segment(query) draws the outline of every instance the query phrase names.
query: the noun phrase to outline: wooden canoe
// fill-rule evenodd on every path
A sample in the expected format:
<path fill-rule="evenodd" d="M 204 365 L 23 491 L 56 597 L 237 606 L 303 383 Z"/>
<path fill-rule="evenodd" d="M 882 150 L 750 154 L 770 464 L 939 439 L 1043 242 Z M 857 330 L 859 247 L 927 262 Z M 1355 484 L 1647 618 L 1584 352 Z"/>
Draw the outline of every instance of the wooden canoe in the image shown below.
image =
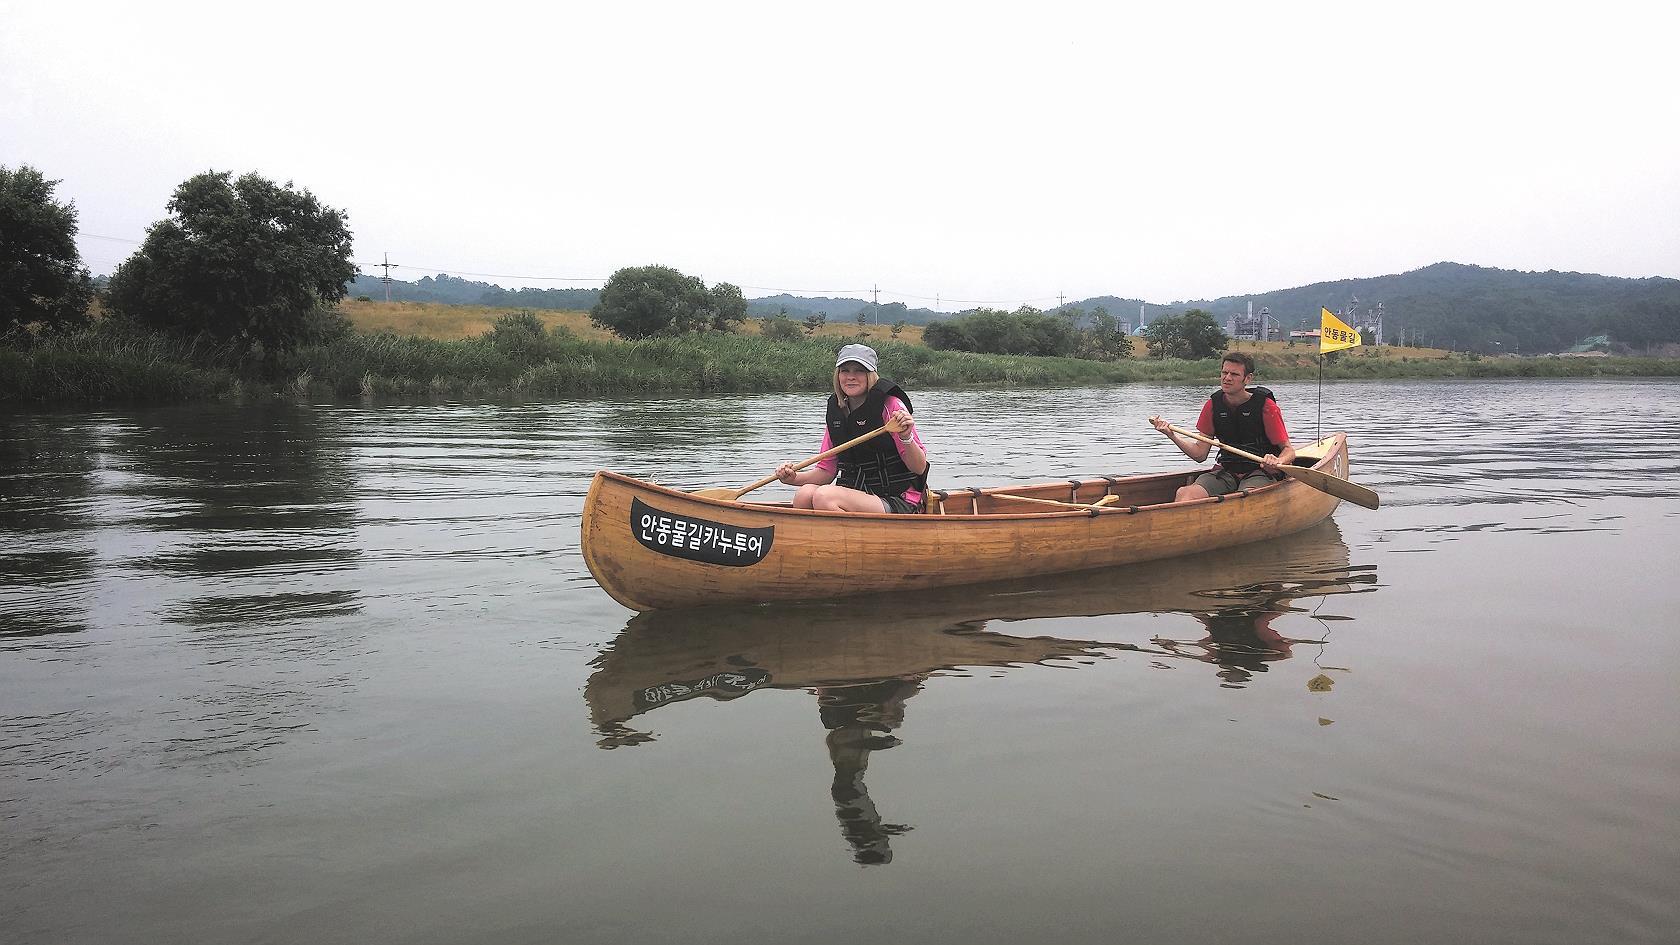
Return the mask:
<path fill-rule="evenodd" d="M 1128 477 L 1103 476 L 1039 484 L 936 492 L 927 515 L 896 515 L 796 510 L 787 505 L 710 499 L 603 470 L 594 475 L 580 522 L 582 554 L 594 578 L 617 602 L 638 611 L 737 603 L 819 599 L 853 594 L 923 589 L 1081 571 L 1184 555 L 1296 533 L 1329 517 L 1340 500 L 1293 479 L 1230 495 L 1182 503 L 1173 502 L 1173 493 L 1203 469 Z M 1346 478 L 1349 460 L 1345 434 L 1337 433 L 1297 451 L 1314 468 Z M 1113 495 L 1108 506 L 1087 508 Z"/>

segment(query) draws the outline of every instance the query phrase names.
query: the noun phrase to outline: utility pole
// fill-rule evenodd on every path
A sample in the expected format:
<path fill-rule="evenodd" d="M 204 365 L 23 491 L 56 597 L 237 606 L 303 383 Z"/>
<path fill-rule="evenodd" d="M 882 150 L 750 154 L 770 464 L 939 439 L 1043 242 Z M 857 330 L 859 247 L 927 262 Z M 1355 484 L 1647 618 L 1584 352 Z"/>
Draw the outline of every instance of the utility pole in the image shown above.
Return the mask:
<path fill-rule="evenodd" d="M 871 323 L 879 324 L 878 311 L 878 296 L 879 294 L 878 283 L 872 288 L 872 300 Z"/>
<path fill-rule="evenodd" d="M 385 301 L 390 303 L 390 286 L 392 282 L 389 272 L 392 267 L 400 265 L 389 263 L 388 252 L 384 254 L 384 262 L 376 265 L 384 270 L 384 274 L 381 279 L 384 286 Z"/>

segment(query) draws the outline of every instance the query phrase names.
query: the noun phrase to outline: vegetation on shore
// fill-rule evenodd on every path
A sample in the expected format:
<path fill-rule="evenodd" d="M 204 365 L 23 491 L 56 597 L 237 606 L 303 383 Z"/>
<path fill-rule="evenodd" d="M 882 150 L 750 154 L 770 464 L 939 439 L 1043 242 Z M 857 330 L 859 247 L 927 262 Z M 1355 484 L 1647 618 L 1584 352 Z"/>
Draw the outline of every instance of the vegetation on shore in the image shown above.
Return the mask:
<path fill-rule="evenodd" d="M 519 398 L 826 390 L 837 344 L 861 336 L 820 334 L 784 341 L 747 333 L 706 332 L 629 341 L 583 337 L 565 324 L 550 325 L 530 312 L 503 315 L 483 334 L 455 339 L 347 330 L 328 340 L 256 360 L 227 343 L 185 339 L 102 318 L 83 332 L 16 338 L 0 348 L 0 402 L 75 403 L 228 400 L 277 395 L 322 399 Z M 913 389 L 990 386 L 1027 388 L 1135 383 L 1216 384 L 1218 359 L 1181 360 L 1132 357 L 1111 361 L 941 351 L 891 338 L 879 327 L 863 339 L 880 350 L 886 373 Z M 1332 355 L 1323 368 L 1326 379 L 1653 376 L 1680 376 L 1680 360 L 1645 358 L 1486 358 L 1410 349 L 1367 348 Z M 1318 376 L 1318 362 L 1310 347 L 1244 342 L 1237 347 L 1255 352 L 1263 380 L 1308 379 Z"/>
<path fill-rule="evenodd" d="M 249 397 L 487 399 L 828 389 L 837 344 L 855 340 L 878 345 L 888 374 L 912 388 L 1106 385 L 1134 382 L 1212 384 L 1227 337 L 1210 314 L 1198 310 L 1154 319 L 1137 340 L 1104 309 L 976 311 L 921 330 L 900 317 L 883 326 L 878 307 L 858 308 L 850 325 L 814 311 L 798 322 L 782 311 L 754 321 L 738 286 L 712 285 L 664 265 L 626 267 L 609 278 L 588 313 L 443 312 L 429 325 L 405 307 L 343 301 L 354 273 L 347 216 L 302 189 L 253 174 L 203 173 L 183 181 L 137 251 L 117 268 L 99 297 L 75 250 L 75 208 L 55 200 L 54 183 L 32 168 L 0 168 L 0 228 L 17 239 L 0 241 L 0 270 L 11 274 L 0 294 L 0 402 L 71 403 L 237 400 Z M 1680 374 L 1680 362 L 1651 359 L 1482 359 L 1475 355 L 1412 358 L 1385 347 L 1333 354 L 1322 369 L 1328 378 L 1562 376 Z M 1254 345 L 1267 380 L 1311 376 L 1321 368 L 1311 352 Z M 1662 321 L 1664 308 L 1644 312 Z"/>

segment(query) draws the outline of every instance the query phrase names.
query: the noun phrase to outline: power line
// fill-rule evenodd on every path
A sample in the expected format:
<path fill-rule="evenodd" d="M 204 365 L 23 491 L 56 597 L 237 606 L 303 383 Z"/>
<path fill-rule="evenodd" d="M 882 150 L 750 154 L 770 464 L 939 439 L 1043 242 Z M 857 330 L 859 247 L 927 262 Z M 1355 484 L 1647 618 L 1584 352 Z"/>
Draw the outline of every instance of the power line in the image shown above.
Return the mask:
<path fill-rule="evenodd" d="M 483 278 L 516 279 L 535 281 L 573 282 L 596 282 L 605 283 L 606 279 L 598 277 L 563 277 L 473 272 L 437 266 L 391 264 L 391 268 L 411 270 L 419 272 L 434 272 L 444 275 L 471 276 Z M 382 263 L 358 264 L 358 268 L 373 268 L 382 266 Z"/>
<path fill-rule="evenodd" d="M 948 303 L 963 305 L 1032 305 L 1045 303 L 1054 298 L 1065 305 L 1065 295 L 1012 299 L 975 299 L 947 298 L 940 295 L 930 296 L 880 289 L 878 285 L 871 288 L 821 289 L 772 287 L 742 285 L 743 289 L 783 294 L 811 296 L 837 296 L 860 297 L 870 293 L 877 308 L 881 294 L 908 300 L 924 302 L 933 301 L 937 309 Z M 555 276 L 477 272 L 438 266 L 389 263 L 387 254 L 381 263 L 354 263 L 361 270 L 383 269 L 384 275 L 380 280 L 389 286 L 391 269 L 493 279 L 512 279 L 542 282 L 589 283 L 603 284 L 608 280 L 604 277 Z M 83 232 L 77 236 L 140 246 L 140 240 Z"/>

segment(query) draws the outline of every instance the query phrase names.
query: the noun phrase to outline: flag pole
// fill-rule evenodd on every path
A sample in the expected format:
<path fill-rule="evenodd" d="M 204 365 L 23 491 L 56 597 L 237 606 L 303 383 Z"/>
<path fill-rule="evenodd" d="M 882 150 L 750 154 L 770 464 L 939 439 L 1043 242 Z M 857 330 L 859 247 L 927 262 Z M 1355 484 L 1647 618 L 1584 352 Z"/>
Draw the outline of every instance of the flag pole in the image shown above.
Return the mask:
<path fill-rule="evenodd" d="M 1359 346 L 1363 343 L 1359 332 L 1332 314 L 1327 307 L 1321 307 L 1318 350 L 1319 370 L 1318 396 L 1319 400 L 1318 434 L 1322 440 L 1322 391 L 1324 356 L 1327 352 L 1334 352 Z"/>

